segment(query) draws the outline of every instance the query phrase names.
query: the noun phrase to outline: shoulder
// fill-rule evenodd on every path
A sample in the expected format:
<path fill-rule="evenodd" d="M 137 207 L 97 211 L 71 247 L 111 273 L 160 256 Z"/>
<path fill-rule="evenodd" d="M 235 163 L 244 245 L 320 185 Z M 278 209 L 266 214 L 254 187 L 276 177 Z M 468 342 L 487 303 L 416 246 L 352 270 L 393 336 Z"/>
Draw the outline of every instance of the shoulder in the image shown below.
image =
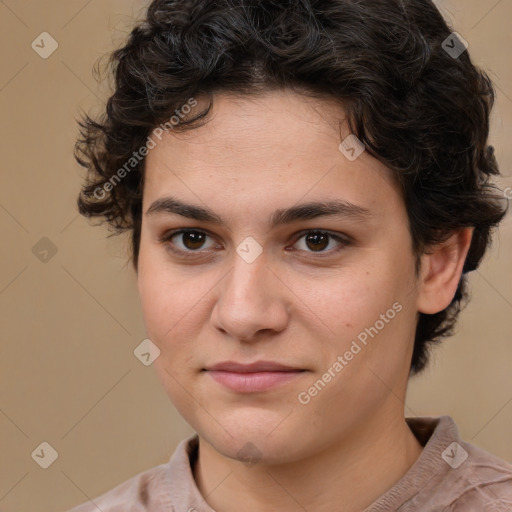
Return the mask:
<path fill-rule="evenodd" d="M 168 462 L 151 468 L 138 474 L 96 498 L 92 499 L 66 512 L 171 512 L 175 510 L 181 510 L 194 509 L 189 504 L 198 503 L 202 501 L 195 486 L 191 465 L 197 456 L 198 448 L 198 435 L 194 434 L 179 443 Z"/>
<path fill-rule="evenodd" d="M 422 502 L 428 498 L 432 511 L 455 512 L 510 512 L 512 508 L 512 465 L 493 454 L 460 438 L 458 429 L 452 418 L 447 415 L 438 418 L 418 419 L 418 425 L 435 427 L 425 447 L 423 456 L 422 475 L 418 475 L 423 485 L 412 501 Z"/>
<path fill-rule="evenodd" d="M 105 512 L 145 512 L 151 510 L 160 510 L 162 505 L 168 505 L 165 502 L 167 498 L 162 491 L 165 487 L 164 482 L 168 475 L 169 463 L 156 466 L 138 474 L 96 498 L 95 498 L 73 508 L 68 512 L 98 512 L 98 510 Z"/>
<path fill-rule="evenodd" d="M 512 512 L 512 465 L 498 457 L 480 448 L 461 439 L 456 424 L 450 416 L 431 417 L 406 418 L 408 425 L 424 448 L 419 458 L 398 482 L 368 508 L 364 512 L 387 512 L 393 510 L 404 512 L 415 512 L 419 510 L 431 512 Z"/>
<path fill-rule="evenodd" d="M 472 444 L 462 441 L 458 441 L 460 457 L 466 459 L 456 468 L 452 468 L 448 480 L 452 487 L 456 489 L 456 499 L 453 503 L 453 510 L 458 511 L 500 512 L 512 511 L 512 465 L 500 458 Z"/>

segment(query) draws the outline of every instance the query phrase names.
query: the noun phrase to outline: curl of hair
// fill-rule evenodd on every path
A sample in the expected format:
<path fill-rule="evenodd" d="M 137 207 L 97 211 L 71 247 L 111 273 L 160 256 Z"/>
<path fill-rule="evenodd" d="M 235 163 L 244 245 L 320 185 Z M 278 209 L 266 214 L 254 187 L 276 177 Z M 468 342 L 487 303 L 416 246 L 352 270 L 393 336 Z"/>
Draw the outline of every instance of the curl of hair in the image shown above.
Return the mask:
<path fill-rule="evenodd" d="M 467 50 L 454 60 L 441 46 L 452 31 L 431 0 L 219 0 L 211 3 L 203 0 L 152 0 L 144 20 L 134 27 L 125 45 L 111 54 L 108 66 L 116 84 L 99 121 L 84 115 L 74 157 L 89 173 L 77 202 L 81 215 L 103 218 L 116 232 L 131 231 L 133 265 L 137 268 L 140 239 L 144 160 L 137 162 L 122 180 L 105 193 L 105 185 L 147 141 L 153 129 L 177 112 L 191 97 L 210 96 L 210 106 L 180 122 L 176 130 L 192 129 L 207 121 L 216 91 L 245 95 L 286 88 L 301 93 L 338 100 L 344 108 L 349 128 L 365 145 L 367 151 L 394 171 L 401 185 L 408 214 L 413 250 L 417 258 L 432 246 L 446 239 L 455 228 L 474 227 L 473 237 L 459 285 L 450 305 L 438 314 L 419 314 L 410 374 L 421 372 L 428 360 L 429 346 L 452 333 L 459 313 L 467 298 L 466 273 L 477 268 L 490 242 L 491 232 L 506 214 L 503 194 L 490 183 L 490 176 L 500 174 L 492 147 L 487 145 L 490 112 L 494 102 L 494 89 L 488 76 L 473 65 Z"/>

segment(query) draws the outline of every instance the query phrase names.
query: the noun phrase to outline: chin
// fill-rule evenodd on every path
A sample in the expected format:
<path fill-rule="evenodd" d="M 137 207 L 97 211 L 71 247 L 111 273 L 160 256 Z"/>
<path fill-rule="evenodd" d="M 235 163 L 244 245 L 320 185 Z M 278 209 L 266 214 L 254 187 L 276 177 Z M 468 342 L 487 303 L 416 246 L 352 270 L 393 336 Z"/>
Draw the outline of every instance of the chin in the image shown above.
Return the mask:
<path fill-rule="evenodd" d="M 226 421 L 225 417 L 219 418 L 219 424 L 214 421 L 215 427 L 210 421 L 207 425 L 193 426 L 200 436 L 218 452 L 226 457 L 243 462 L 248 466 L 252 466 L 261 463 L 268 465 L 291 463 L 306 455 L 304 452 L 311 448 L 311 444 L 303 434 L 295 429 L 290 430 L 290 425 L 286 425 L 287 420 L 291 422 L 291 418 L 283 420 L 283 416 L 273 414 L 263 418 L 253 413 L 252 418 L 247 413 L 243 418 L 239 417 L 235 420 Z M 228 425 L 225 431 L 221 425 Z"/>

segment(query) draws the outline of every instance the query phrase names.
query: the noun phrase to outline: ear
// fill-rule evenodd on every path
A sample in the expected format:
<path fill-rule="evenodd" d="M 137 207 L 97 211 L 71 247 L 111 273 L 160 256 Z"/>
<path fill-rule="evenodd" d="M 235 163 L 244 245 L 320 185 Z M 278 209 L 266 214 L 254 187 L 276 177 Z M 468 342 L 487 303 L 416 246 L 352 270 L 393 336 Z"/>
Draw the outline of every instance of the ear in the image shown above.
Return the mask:
<path fill-rule="evenodd" d="M 450 304 L 456 292 L 466 257 L 470 246 L 474 227 L 455 230 L 446 241 L 432 247 L 429 252 L 422 255 L 421 260 L 421 274 L 419 286 L 417 308 L 419 312 L 427 314 L 434 314 L 443 310 Z"/>

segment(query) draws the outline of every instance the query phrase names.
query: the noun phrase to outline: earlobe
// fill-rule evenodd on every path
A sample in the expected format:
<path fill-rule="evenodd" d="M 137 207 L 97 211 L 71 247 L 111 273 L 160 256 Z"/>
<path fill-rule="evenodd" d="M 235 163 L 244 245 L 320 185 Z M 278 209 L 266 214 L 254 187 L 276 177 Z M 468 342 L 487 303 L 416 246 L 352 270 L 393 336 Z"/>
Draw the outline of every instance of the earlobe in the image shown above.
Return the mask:
<path fill-rule="evenodd" d="M 419 284 L 418 300 L 417 307 L 419 312 L 427 314 L 434 314 L 443 310 L 450 304 L 456 292 L 464 264 L 470 246 L 474 227 L 462 228 L 453 232 L 447 240 L 431 248 L 428 253 L 424 254 L 421 259 L 421 274 Z"/>

